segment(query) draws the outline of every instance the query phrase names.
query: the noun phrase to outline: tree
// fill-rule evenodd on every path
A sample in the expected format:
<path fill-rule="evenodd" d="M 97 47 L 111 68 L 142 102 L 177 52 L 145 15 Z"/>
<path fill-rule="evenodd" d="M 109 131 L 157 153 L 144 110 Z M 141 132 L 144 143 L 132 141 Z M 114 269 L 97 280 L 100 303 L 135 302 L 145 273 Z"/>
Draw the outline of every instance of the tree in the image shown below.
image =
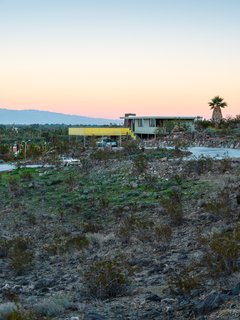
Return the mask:
<path fill-rule="evenodd" d="M 216 125 L 214 126 L 218 127 L 223 117 L 222 116 L 221 108 L 223 108 L 227 106 L 227 104 L 224 100 L 224 99 L 219 96 L 216 96 L 208 103 L 212 110 L 213 110 L 212 117 L 212 122 Z"/>

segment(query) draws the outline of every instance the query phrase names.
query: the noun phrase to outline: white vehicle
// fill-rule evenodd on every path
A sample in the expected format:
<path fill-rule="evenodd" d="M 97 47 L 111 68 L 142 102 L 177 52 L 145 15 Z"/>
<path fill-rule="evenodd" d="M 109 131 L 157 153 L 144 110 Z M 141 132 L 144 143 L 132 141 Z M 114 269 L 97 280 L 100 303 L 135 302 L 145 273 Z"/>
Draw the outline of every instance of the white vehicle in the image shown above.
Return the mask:
<path fill-rule="evenodd" d="M 80 165 L 81 163 L 79 159 L 75 159 L 71 157 L 66 156 L 62 156 L 60 159 L 61 163 L 65 166 L 69 166 Z"/>

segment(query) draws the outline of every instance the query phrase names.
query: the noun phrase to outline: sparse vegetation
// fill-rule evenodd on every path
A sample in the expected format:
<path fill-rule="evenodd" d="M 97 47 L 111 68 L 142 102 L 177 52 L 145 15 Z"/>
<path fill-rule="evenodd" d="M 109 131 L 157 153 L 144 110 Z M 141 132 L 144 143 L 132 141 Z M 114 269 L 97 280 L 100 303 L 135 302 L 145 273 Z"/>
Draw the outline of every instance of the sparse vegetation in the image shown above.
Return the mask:
<path fill-rule="evenodd" d="M 228 158 L 221 160 L 203 158 L 189 161 L 182 160 L 177 150 L 171 149 L 141 150 L 135 143 L 128 153 L 127 149 L 95 155 L 96 150 L 80 150 L 82 168 L 67 167 L 41 168 L 19 168 L 11 172 L 1 174 L 0 187 L 1 196 L 0 211 L 1 218 L 0 231 L 0 298 L 5 304 L 10 302 L 12 307 L 8 314 L 14 319 L 44 320 L 77 317 L 87 317 L 88 310 L 99 313 L 109 319 L 115 319 L 118 313 L 124 318 L 151 319 L 159 317 L 170 319 L 187 318 L 193 314 L 191 309 L 206 295 L 215 290 L 233 292 L 233 278 L 237 279 L 239 271 L 239 177 L 240 173 L 238 163 Z M 235 304 L 237 295 L 231 293 L 228 298 Z M 58 295 L 67 294 L 68 299 L 54 299 Z M 63 144 L 59 144 L 59 148 L 65 148 Z M 139 300 L 143 302 L 140 309 Z"/>

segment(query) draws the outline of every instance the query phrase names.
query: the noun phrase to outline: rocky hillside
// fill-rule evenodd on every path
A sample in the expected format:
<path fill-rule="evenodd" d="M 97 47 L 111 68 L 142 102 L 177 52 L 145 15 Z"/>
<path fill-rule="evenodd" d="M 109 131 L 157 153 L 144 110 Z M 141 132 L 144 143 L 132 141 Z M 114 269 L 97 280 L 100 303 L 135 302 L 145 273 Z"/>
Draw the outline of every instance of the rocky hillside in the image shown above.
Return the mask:
<path fill-rule="evenodd" d="M 99 151 L 81 155 L 81 167 L 58 167 L 51 169 L 17 169 L 13 172 L 0 174 L 1 201 L 0 206 L 0 319 L 37 320 L 42 319 L 77 320 L 132 319 L 240 319 L 240 226 L 239 222 L 240 206 L 240 166 L 238 161 L 204 159 L 184 161 L 172 149 L 165 153 L 160 150 L 131 153 Z"/>

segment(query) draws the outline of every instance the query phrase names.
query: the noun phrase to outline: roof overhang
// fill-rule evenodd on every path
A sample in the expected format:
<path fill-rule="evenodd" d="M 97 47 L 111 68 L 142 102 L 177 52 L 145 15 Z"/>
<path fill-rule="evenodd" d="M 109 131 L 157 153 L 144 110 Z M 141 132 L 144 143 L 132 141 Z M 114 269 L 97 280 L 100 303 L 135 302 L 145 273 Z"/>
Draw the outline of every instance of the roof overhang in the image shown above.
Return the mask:
<path fill-rule="evenodd" d="M 128 116 L 126 117 L 121 117 L 121 119 L 128 119 L 132 120 L 136 119 L 152 119 L 169 120 L 193 120 L 201 118 L 198 116 Z"/>

